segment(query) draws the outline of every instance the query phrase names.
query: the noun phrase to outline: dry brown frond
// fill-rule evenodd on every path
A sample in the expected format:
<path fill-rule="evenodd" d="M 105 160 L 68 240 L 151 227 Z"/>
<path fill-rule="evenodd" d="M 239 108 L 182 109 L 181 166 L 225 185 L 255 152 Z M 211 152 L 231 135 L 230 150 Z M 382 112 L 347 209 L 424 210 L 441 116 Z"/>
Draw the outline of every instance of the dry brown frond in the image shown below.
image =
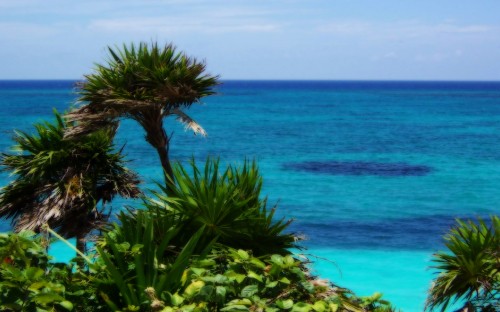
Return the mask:
<path fill-rule="evenodd" d="M 183 124 L 184 124 L 185 128 L 193 131 L 195 135 L 199 134 L 204 137 L 208 136 L 207 135 L 206 131 L 195 121 L 190 117 L 180 110 L 179 109 L 176 109 L 172 110 L 172 113 L 178 116 L 176 119 L 177 120 Z"/>

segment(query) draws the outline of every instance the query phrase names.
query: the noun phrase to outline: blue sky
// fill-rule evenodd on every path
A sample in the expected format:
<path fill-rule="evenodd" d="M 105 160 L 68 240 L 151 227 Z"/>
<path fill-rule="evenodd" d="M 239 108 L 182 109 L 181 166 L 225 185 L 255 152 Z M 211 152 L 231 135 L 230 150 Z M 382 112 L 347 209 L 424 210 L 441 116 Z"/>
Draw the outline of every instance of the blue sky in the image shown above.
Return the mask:
<path fill-rule="evenodd" d="M 439 80 L 500 80 L 500 0 L 413 0 L 304 0 L 300 1 L 286 0 L 141 0 L 87 0 L 83 1 L 57 0 L 0 0 L 0 79 L 77 79 L 92 71 L 94 63 L 103 61 L 106 57 L 106 46 L 142 41 L 172 42 L 189 55 L 205 60 L 211 73 L 221 75 L 222 79 L 284 79 Z"/>

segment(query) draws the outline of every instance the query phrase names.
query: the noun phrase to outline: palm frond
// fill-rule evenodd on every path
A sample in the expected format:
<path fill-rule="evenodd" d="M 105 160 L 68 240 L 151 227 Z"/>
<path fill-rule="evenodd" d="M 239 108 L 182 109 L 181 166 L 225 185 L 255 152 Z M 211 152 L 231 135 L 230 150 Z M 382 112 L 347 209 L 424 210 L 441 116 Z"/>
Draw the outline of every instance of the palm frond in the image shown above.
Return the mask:
<path fill-rule="evenodd" d="M 166 215 L 175 214 L 179 217 L 179 224 L 183 224 L 183 233 L 190 234 L 204 225 L 206 229 L 202 239 L 208 241 L 216 239 L 219 244 L 236 248 L 251 249 L 257 255 L 275 252 L 288 253 L 288 248 L 296 247 L 296 236 L 292 233 L 286 233 L 286 229 L 291 221 L 274 219 L 274 209 L 268 211 L 266 207 L 266 199 L 259 198 L 262 185 L 262 178 L 259 174 L 256 164 L 247 162 L 242 167 L 234 167 L 220 168 L 219 160 L 215 160 L 208 158 L 203 169 L 198 168 L 193 160 L 189 171 L 177 163 L 174 169 L 175 183 L 171 184 L 169 188 L 159 185 L 161 192 L 153 192 L 154 198 L 146 198 L 145 204 L 148 210 L 160 211 Z"/>
<path fill-rule="evenodd" d="M 175 109 L 171 112 L 179 117 L 175 118 L 184 125 L 186 129 L 189 129 L 193 131 L 195 135 L 199 134 L 204 137 L 208 136 L 207 135 L 206 131 L 195 121 L 185 113 L 178 109 Z"/>
<path fill-rule="evenodd" d="M 500 218 L 492 215 L 490 227 L 481 218 L 477 222 L 457 220 L 457 224 L 445 237 L 447 252 L 439 252 L 435 254 L 433 261 L 437 264 L 432 267 L 438 270 L 438 275 L 429 291 L 426 307 L 431 310 L 440 306 L 443 312 L 452 303 L 462 299 L 468 302 L 481 302 L 481 305 L 487 305 L 492 302 L 498 302 L 500 295 Z"/>
<path fill-rule="evenodd" d="M 118 195 L 125 197 L 137 197 L 140 193 L 138 186 L 139 182 L 137 175 L 126 168 L 123 156 L 115 150 L 112 140 L 117 127 L 112 124 L 107 127 L 76 139 L 64 139 L 64 132 L 70 124 L 55 111 L 56 122 L 35 124 L 36 133 L 32 134 L 17 131 L 13 140 L 17 143 L 14 153 L 5 153 L 0 156 L 0 163 L 5 171 L 10 171 L 15 179 L 0 191 L 0 217 L 11 219 L 17 231 L 26 230 L 40 231 L 45 223 L 67 238 L 87 233 L 106 221 L 107 216 L 97 209 L 99 202 L 103 205 Z"/>

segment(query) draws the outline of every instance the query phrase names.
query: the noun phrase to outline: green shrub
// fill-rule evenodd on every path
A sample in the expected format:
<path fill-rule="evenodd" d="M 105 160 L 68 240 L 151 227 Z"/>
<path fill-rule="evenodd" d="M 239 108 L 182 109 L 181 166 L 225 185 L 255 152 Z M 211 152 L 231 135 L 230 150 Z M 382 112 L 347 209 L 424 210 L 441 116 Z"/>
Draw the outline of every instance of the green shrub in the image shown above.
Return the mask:
<path fill-rule="evenodd" d="M 243 250 L 227 249 L 225 250 L 214 250 L 212 254 L 205 259 L 197 261 L 184 273 L 182 288 L 165 298 L 166 307 L 162 311 L 285 311 L 391 311 L 390 304 L 380 299 L 381 295 L 377 294 L 371 297 L 363 298 L 357 298 L 349 290 L 337 287 L 323 280 L 317 280 L 308 273 L 305 263 L 289 255 L 269 255 L 258 258 Z"/>
<path fill-rule="evenodd" d="M 18 234 L 0 234 L 0 311 L 70 311 L 74 308 L 71 299 L 76 297 L 66 289 L 66 283 L 72 273 L 69 266 L 62 264 L 53 264 L 49 263 L 50 258 L 46 252 L 47 243 L 40 237 L 31 232 L 24 231 Z"/>
<path fill-rule="evenodd" d="M 139 210 L 134 212 L 120 213 L 118 217 L 120 224 L 113 224 L 107 229 L 97 243 L 97 261 L 90 266 L 96 271 L 92 278 L 93 286 L 103 302 L 113 311 L 150 311 L 158 301 L 150 300 L 149 292 L 161 294 L 174 291 L 180 286 L 182 274 L 189 264 L 190 260 L 194 257 L 193 253 L 204 230 L 203 228 L 199 229 L 182 248 L 172 245 L 172 241 L 180 231 L 180 227 L 176 223 L 176 219 L 171 216 L 163 216 L 159 218 L 150 211 Z M 210 248 L 210 244 L 206 248 Z"/>

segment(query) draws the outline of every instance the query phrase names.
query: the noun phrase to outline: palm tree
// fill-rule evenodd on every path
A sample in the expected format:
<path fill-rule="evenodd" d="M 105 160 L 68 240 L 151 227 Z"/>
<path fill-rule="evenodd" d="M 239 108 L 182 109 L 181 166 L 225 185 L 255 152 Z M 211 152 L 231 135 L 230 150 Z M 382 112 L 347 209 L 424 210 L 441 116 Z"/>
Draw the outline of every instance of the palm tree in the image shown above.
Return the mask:
<path fill-rule="evenodd" d="M 67 115 L 70 120 L 79 122 L 78 126 L 68 131 L 67 136 L 72 136 L 88 132 L 121 118 L 130 118 L 137 121 L 145 130 L 147 142 L 155 148 L 159 156 L 165 174 L 166 184 L 174 177 L 169 158 L 169 144 L 171 137 L 166 132 L 163 126 L 163 118 L 170 116 L 177 116 L 177 120 L 183 123 L 196 134 L 206 135 L 205 130 L 181 110 L 187 108 L 204 97 L 214 93 L 213 89 L 218 83 L 218 77 L 205 74 L 205 64 L 187 56 L 181 52 L 177 52 L 175 47 L 170 44 L 163 47 L 158 46 L 155 42 L 151 44 L 141 43 L 137 47 L 133 44 L 128 47 L 124 45 L 122 50 L 109 48 L 110 58 L 105 66 L 98 64 L 94 73 L 85 76 L 85 80 L 80 86 L 79 92 L 81 96 L 79 100 L 85 104 Z"/>
<path fill-rule="evenodd" d="M 91 231 L 107 220 L 108 216 L 106 204 L 117 195 L 125 197 L 136 197 L 140 194 L 137 175 L 124 167 L 124 160 L 119 151 L 114 151 L 113 142 L 114 129 L 105 129 L 81 137 L 77 140 L 63 139 L 65 130 L 70 126 L 56 111 L 56 122 L 52 124 L 47 122 L 35 124 L 36 134 L 17 132 L 14 137 L 16 153 L 3 153 L 0 157 L 0 164 L 3 166 L 2 170 L 11 172 L 16 178 L 0 191 L 0 218 L 11 218 L 15 231 L 28 230 L 40 232 L 46 224 L 57 231 L 66 238 L 77 237 L 77 248 L 83 251 L 85 247 L 85 237 Z"/>
<path fill-rule="evenodd" d="M 445 238 L 448 252 L 439 252 L 434 255 L 435 268 L 439 270 L 439 274 L 430 289 L 426 305 L 427 309 L 432 310 L 441 306 L 441 311 L 445 311 L 449 303 L 465 299 L 466 305 L 474 311 L 478 307 L 482 312 L 491 311 L 498 311 L 500 307 L 500 218 L 492 215 L 490 227 L 482 219 L 476 223 L 470 220 L 466 222 L 457 219 L 457 224 Z"/>

